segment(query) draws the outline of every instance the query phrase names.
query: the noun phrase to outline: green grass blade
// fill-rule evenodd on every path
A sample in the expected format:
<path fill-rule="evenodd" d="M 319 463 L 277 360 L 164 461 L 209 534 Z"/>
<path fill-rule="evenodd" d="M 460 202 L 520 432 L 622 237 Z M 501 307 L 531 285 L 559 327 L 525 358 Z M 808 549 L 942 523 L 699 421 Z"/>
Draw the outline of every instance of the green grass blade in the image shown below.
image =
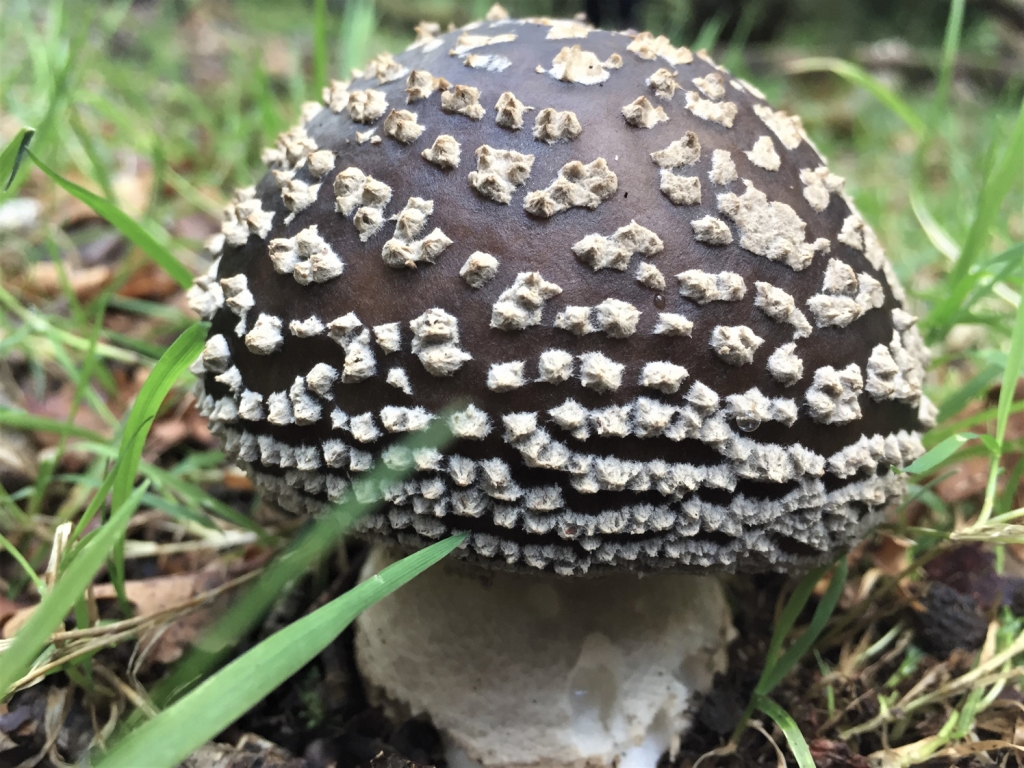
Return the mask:
<path fill-rule="evenodd" d="M 314 34 L 313 71 L 310 98 L 319 101 L 320 89 L 327 85 L 328 55 L 327 43 L 328 39 L 328 29 L 327 0 L 314 0 Z"/>
<path fill-rule="evenodd" d="M 0 191 L 5 192 L 9 189 L 28 150 L 29 145 L 35 133 L 33 128 L 22 128 L 14 138 L 0 154 L 0 179 L 3 183 L 3 187 Z"/>
<path fill-rule="evenodd" d="M 1003 369 L 1002 367 L 993 363 L 989 363 L 977 374 L 943 401 L 937 417 L 939 422 L 943 422 L 959 413 L 972 401 L 982 393 Z"/>
<path fill-rule="evenodd" d="M 793 74 L 816 72 L 830 72 L 867 91 L 907 125 L 918 138 L 922 138 L 926 132 L 926 124 L 909 105 L 894 92 L 858 65 L 838 58 L 828 57 L 806 57 L 789 63 L 786 67 L 786 71 Z"/>
<path fill-rule="evenodd" d="M 162 268 L 184 289 L 192 285 L 192 277 L 189 271 L 172 253 L 141 225 L 111 202 L 65 179 L 45 164 L 30 150 L 26 148 L 26 152 L 36 165 L 60 187 L 84 203 L 106 220 Z"/>
<path fill-rule="evenodd" d="M 965 6 L 965 0 L 952 0 L 947 20 L 943 43 L 941 59 L 933 106 L 934 115 L 939 115 L 946 109 L 956 61 L 960 46 Z"/>
<path fill-rule="evenodd" d="M 32 414 L 16 409 L 5 407 L 0 407 L 0 426 L 8 426 L 16 429 L 47 432 L 70 437 L 78 437 L 96 441 L 103 441 L 104 437 L 92 430 L 59 420 Z"/>
<path fill-rule="evenodd" d="M 208 327 L 201 322 L 184 331 L 167 350 L 151 371 L 137 397 L 126 422 L 119 452 L 122 458 L 113 487 L 113 506 L 117 507 L 128 495 L 135 479 L 147 435 L 161 405 L 178 378 L 198 356 L 203 349 Z"/>
<path fill-rule="evenodd" d="M 967 442 L 980 436 L 973 433 L 958 433 L 944 439 L 902 470 L 909 474 L 920 474 L 927 473 L 947 460 Z"/>
<path fill-rule="evenodd" d="M 824 574 L 826 568 L 822 567 L 814 570 L 801 579 L 788 600 L 774 628 L 765 662 L 765 669 L 762 675 L 762 680 L 777 662 L 783 643 L 809 600 L 814 587 Z"/>
<path fill-rule="evenodd" d="M 341 78 L 348 77 L 351 68 L 364 66 L 367 57 L 368 44 L 376 27 L 376 16 L 374 0 L 349 0 L 344 4 L 339 39 L 338 60 Z"/>
<path fill-rule="evenodd" d="M 183 698 L 126 736 L 99 763 L 99 768 L 133 768 L 140 765 L 156 768 L 176 766 L 194 750 L 228 726 L 320 653 L 364 610 L 439 561 L 457 547 L 466 537 L 462 534 L 434 544 L 399 561 L 326 605 L 276 633 L 207 679 Z"/>
<path fill-rule="evenodd" d="M 1024 360 L 1024 301 L 1018 308 L 1006 364 L 1003 375 L 997 408 L 996 429 L 996 441 L 1001 447 L 1004 443 L 1010 411 L 1014 401 L 1016 386 Z"/>
<path fill-rule="evenodd" d="M 765 696 L 778 685 L 789 672 L 810 649 L 821 633 L 835 609 L 847 579 L 848 565 L 844 555 L 836 564 L 828 588 L 816 607 L 810 623 L 803 633 L 787 650 L 772 667 L 769 673 L 763 676 L 755 689 L 755 693 Z"/>
<path fill-rule="evenodd" d="M 785 736 L 799 768 L 815 768 L 816 765 L 805 738 L 794 720 L 782 707 L 772 700 L 759 695 L 756 700 L 756 707 L 776 723 Z"/>
<path fill-rule="evenodd" d="M 9 688 L 28 671 L 33 661 L 46 646 L 50 636 L 89 585 L 115 543 L 123 534 L 148 485 L 142 485 L 116 509 L 108 522 L 96 531 L 88 543 L 83 546 L 57 580 L 54 586 L 16 635 L 13 644 L 0 655 L 0 698 L 6 697 Z"/>

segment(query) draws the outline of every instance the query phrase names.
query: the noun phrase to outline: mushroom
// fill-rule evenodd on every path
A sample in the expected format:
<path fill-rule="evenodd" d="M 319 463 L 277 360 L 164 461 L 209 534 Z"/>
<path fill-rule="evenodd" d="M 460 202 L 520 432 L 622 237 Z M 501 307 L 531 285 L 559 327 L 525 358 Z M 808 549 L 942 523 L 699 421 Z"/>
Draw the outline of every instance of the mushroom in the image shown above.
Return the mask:
<path fill-rule="evenodd" d="M 724 660 L 732 624 L 717 573 L 798 570 L 827 562 L 861 538 L 905 491 L 902 468 L 922 452 L 920 432 L 934 422 L 935 408 L 921 392 L 927 353 L 883 249 L 793 115 L 772 108 L 758 89 L 698 54 L 647 33 L 599 31 L 579 21 L 510 18 L 494 9 L 488 19 L 445 34 L 427 23 L 405 54 L 380 56 L 349 82 L 333 82 L 263 157 L 271 170 L 256 187 L 238 191 L 209 250 L 219 258 L 189 293 L 193 308 L 212 324 L 198 364 L 201 412 L 264 497 L 297 515 L 318 515 L 349 496 L 382 503 L 358 527 L 374 543 L 364 579 L 405 552 L 457 532 L 469 534 L 458 555 L 367 611 L 357 625 L 356 652 L 371 695 L 395 710 L 428 715 L 444 734 L 452 765 L 650 766 L 675 745 Z M 405 447 L 402 438 L 444 418 L 456 439 L 445 450 Z M 409 470 L 408 479 L 380 487 L 365 478 L 376 463 Z"/>

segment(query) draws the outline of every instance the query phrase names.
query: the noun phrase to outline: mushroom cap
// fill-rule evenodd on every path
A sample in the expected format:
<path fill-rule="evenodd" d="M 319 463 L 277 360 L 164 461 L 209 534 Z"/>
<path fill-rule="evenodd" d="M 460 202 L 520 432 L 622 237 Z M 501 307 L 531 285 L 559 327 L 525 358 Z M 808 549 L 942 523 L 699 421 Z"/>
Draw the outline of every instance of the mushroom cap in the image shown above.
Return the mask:
<path fill-rule="evenodd" d="M 358 525 L 363 533 L 415 548 L 455 532 L 472 533 L 460 555 L 493 565 L 579 574 L 615 567 L 737 570 L 800 569 L 823 562 L 861 537 L 905 490 L 900 468 L 922 453 L 919 435 L 935 416 L 921 389 L 927 353 L 879 243 L 794 116 L 770 108 L 758 90 L 709 60 L 652 35 L 595 30 L 577 21 L 493 19 L 444 34 L 426 23 L 406 53 L 379 56 L 349 83 L 334 82 L 263 158 L 271 168 L 256 187 L 240 191 L 225 212 L 222 233 L 208 248 L 220 258 L 189 294 L 194 308 L 213 324 L 200 361 L 202 411 L 261 493 L 296 514 L 317 514 L 348 495 L 385 502 Z M 444 417 L 457 438 L 443 450 L 402 448 L 404 437 Z M 380 488 L 364 479 L 377 462 L 413 470 L 407 481 Z"/>

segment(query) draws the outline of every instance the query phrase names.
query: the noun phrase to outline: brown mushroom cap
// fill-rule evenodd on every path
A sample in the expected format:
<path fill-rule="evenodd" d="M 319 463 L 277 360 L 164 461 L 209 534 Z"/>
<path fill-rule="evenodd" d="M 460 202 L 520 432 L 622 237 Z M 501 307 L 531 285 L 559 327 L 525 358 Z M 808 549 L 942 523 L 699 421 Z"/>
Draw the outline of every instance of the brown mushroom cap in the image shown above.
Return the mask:
<path fill-rule="evenodd" d="M 652 36 L 593 30 L 578 22 L 537 19 L 485 21 L 442 35 L 426 24 L 405 54 L 379 57 L 352 83 L 334 83 L 264 157 L 272 171 L 227 207 L 219 263 L 192 291 L 193 306 L 213 323 L 201 364 L 204 412 L 262 493 L 295 513 L 317 513 L 349 493 L 388 502 L 362 522 L 364 532 L 416 547 L 460 530 L 473 533 L 461 555 L 501 565 L 580 573 L 608 568 L 785 569 L 816 565 L 861 537 L 905 488 L 897 468 L 921 453 L 919 434 L 934 412 L 921 390 L 926 353 L 883 250 L 793 116 L 770 108 L 757 90 L 707 59 Z M 458 439 L 444 451 L 403 451 L 397 444 L 457 402 L 459 411 L 448 420 Z M 407 482 L 382 489 L 359 482 L 375 461 L 416 469 Z"/>

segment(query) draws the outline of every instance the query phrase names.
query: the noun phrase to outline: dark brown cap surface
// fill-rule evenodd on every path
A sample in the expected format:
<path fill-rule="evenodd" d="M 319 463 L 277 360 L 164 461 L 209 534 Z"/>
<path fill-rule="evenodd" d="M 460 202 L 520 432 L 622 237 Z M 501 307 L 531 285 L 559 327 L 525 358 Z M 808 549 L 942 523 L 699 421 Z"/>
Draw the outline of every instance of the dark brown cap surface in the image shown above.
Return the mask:
<path fill-rule="evenodd" d="M 921 393 L 925 351 L 881 248 L 793 117 L 769 107 L 755 88 L 665 39 L 592 30 L 577 22 L 496 20 L 442 35 L 424 24 L 418 42 L 399 56 L 381 55 L 352 83 L 334 83 L 265 157 L 273 172 L 227 207 L 219 263 L 192 291 L 193 306 L 214 323 L 203 359 L 204 410 L 261 491 L 295 513 L 314 513 L 351 491 L 388 502 L 363 524 L 366 531 L 416 547 L 457 531 L 472 531 L 465 557 L 574 574 L 621 564 L 636 568 L 782 569 L 816 564 L 862 535 L 904 488 L 892 467 L 905 465 L 921 452 L 919 433 L 934 409 Z M 454 403 L 462 403 L 449 422 L 458 439 L 445 451 L 405 451 L 398 444 Z M 409 482 L 373 489 L 359 479 L 381 462 L 416 468 Z"/>

